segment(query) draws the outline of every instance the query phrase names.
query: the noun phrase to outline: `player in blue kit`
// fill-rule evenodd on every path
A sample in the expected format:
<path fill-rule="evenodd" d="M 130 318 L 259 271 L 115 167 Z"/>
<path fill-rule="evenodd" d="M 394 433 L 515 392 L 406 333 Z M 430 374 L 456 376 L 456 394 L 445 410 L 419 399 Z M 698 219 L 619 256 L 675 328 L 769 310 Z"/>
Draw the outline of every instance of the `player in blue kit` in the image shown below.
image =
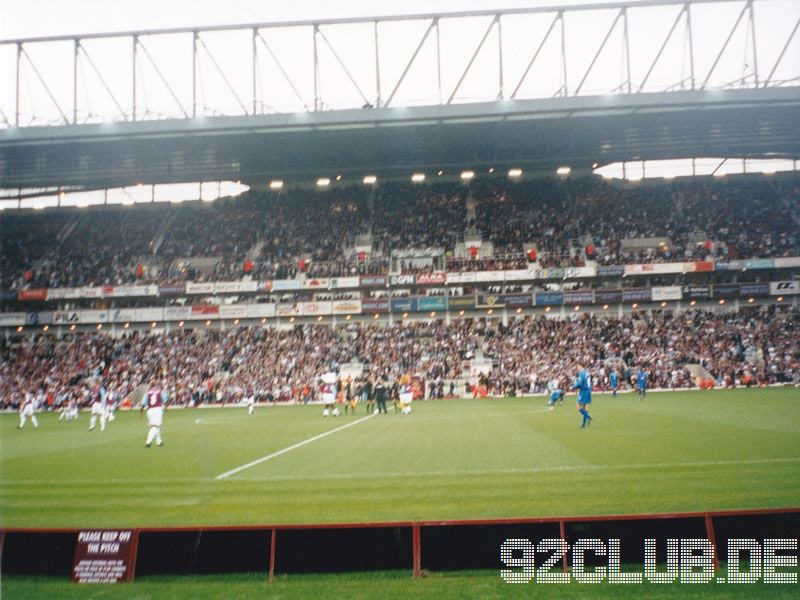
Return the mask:
<path fill-rule="evenodd" d="M 643 367 L 639 369 L 639 370 L 636 376 L 636 386 L 640 399 L 640 400 L 644 400 L 646 396 L 647 384 L 647 374 Z"/>
<path fill-rule="evenodd" d="M 560 389 L 553 389 L 549 397 L 548 406 L 549 410 L 553 410 L 555 408 L 555 404 L 560 401 L 561 404 L 563 404 L 565 395 L 564 391 Z"/>
<path fill-rule="evenodd" d="M 581 428 L 585 428 L 591 425 L 592 419 L 586 407 L 591 403 L 591 377 L 583 367 L 579 366 L 578 371 L 578 375 L 572 389 L 577 391 L 578 395 L 577 404 L 578 411 L 583 417 Z"/>
<path fill-rule="evenodd" d="M 612 398 L 616 398 L 619 385 L 618 376 L 616 370 L 612 370 L 609 376 L 609 382 L 612 393 Z"/>

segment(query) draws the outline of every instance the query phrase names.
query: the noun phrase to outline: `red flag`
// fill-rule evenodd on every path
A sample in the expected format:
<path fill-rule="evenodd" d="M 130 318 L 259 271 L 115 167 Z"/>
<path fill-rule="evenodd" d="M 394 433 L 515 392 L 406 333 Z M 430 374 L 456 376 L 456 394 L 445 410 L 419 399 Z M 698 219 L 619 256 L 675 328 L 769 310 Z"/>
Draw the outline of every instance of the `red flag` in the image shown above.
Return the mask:
<path fill-rule="evenodd" d="M 144 273 L 144 269 L 142 264 L 140 263 L 139 263 L 136 268 L 136 274 L 137 278 L 139 278 L 143 277 Z"/>
<path fill-rule="evenodd" d="M 536 262 L 538 256 L 537 252 L 535 248 L 531 248 L 528 252 L 527 255 L 529 262 Z"/>
<path fill-rule="evenodd" d="M 479 249 L 475 246 L 471 246 L 468 250 L 472 258 L 474 258 L 477 256 Z"/>
<path fill-rule="evenodd" d="M 251 273 L 253 269 L 254 265 L 252 260 L 248 259 L 244 261 L 244 263 L 243 268 L 245 273 Z"/>
<path fill-rule="evenodd" d="M 365 262 L 367 257 L 367 253 L 363 251 L 361 251 L 357 253 L 357 258 L 359 262 Z"/>

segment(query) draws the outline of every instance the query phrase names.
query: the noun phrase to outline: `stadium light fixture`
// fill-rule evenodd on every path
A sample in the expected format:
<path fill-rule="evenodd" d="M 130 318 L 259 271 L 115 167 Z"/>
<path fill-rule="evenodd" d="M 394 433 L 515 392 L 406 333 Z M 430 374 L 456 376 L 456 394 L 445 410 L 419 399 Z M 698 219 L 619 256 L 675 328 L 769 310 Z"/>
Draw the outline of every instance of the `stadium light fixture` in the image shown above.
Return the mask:
<path fill-rule="evenodd" d="M 271 180 L 269 184 L 269 188 L 273 190 L 278 190 L 282 189 L 284 184 L 283 180 Z"/>
<path fill-rule="evenodd" d="M 295 321 L 295 317 L 290 317 L 289 322 L 292 323 Z"/>
<path fill-rule="evenodd" d="M 70 330 L 73 331 L 76 329 L 76 325 L 72 324 L 70 327 Z M 127 324 L 126 325 L 127 327 Z"/>
<path fill-rule="evenodd" d="M 694 306 L 696 305 L 696 301 L 694 300 L 693 299 L 690 303 L 690 306 Z"/>
<path fill-rule="evenodd" d="M 782 297 L 784 296 L 779 296 L 777 299 L 778 302 L 782 302 L 784 298 Z"/>
<path fill-rule="evenodd" d="M 445 173 L 444 172 L 443 170 L 439 170 L 438 172 L 437 170 L 437 176 L 441 176 Z"/>
<path fill-rule="evenodd" d="M 460 310 L 459 312 L 459 316 L 464 316 L 465 312 L 464 310 Z"/>
<path fill-rule="evenodd" d="M 377 181 L 377 177 L 374 175 L 368 175 L 363 177 L 363 183 L 366 185 L 374 185 Z"/>
<path fill-rule="evenodd" d="M 608 304 L 604 304 L 602 308 L 604 309 L 602 310 L 608 310 L 609 306 Z"/>
<path fill-rule="evenodd" d="M 126 322 L 123 327 L 124 329 L 128 329 L 129 327 L 129 323 Z"/>
<path fill-rule="evenodd" d="M 764 170 L 763 169 L 762 174 L 767 175 L 772 175 L 776 174 L 776 170 L 772 169 L 767 169 L 769 170 Z"/>
<path fill-rule="evenodd" d="M 717 171 L 713 174 L 715 178 L 716 177 L 724 177 L 728 174 L 726 172 L 722 171 Z"/>
<path fill-rule="evenodd" d="M 511 178 L 517 178 L 521 177 L 522 173 L 522 169 L 518 168 L 513 168 L 508 171 L 508 176 Z"/>
<path fill-rule="evenodd" d="M 151 323 L 151 328 L 155 328 L 156 327 L 156 323 L 155 321 Z"/>
<path fill-rule="evenodd" d="M 425 174 L 423 173 L 413 173 L 411 177 L 411 181 L 415 183 L 420 183 L 424 181 L 425 179 Z"/>
<path fill-rule="evenodd" d="M 475 174 L 474 171 L 468 170 L 466 170 L 461 173 L 460 178 L 461 179 L 465 181 L 469 181 L 469 180 L 473 179 Z"/>
<path fill-rule="evenodd" d="M 184 321 L 180 321 L 178 325 L 182 328 L 183 326 L 184 328 Z"/>
<path fill-rule="evenodd" d="M 48 331 L 49 327 L 49 325 L 44 325 L 43 327 L 43 331 Z"/>
<path fill-rule="evenodd" d="M 377 320 L 379 316 L 378 314 L 375 314 L 373 317 L 374 320 Z"/>
<path fill-rule="evenodd" d="M 492 310 L 491 308 L 487 310 L 487 314 L 489 315 L 493 314 L 493 308 Z"/>
<path fill-rule="evenodd" d="M 753 303 L 754 301 L 754 297 L 753 299 L 752 297 L 748 299 L 748 303 Z"/>
<path fill-rule="evenodd" d="M 403 314 L 403 318 L 407 318 L 408 317 L 408 313 L 406 312 L 404 313 Z"/>
<path fill-rule="evenodd" d="M 634 303 L 633 305 L 632 303 L 632 308 L 634 309 L 638 308 L 638 303 Z"/>
<path fill-rule="evenodd" d="M 571 167 L 567 166 L 561 166 L 557 168 L 556 173 L 560 176 L 568 176 L 571 172 Z"/>
<path fill-rule="evenodd" d="M 579 305 L 575 305 L 573 309 L 574 311 L 578 311 L 580 310 L 580 306 Z"/>
<path fill-rule="evenodd" d="M 336 179 L 337 183 L 339 181 L 341 181 L 342 177 L 342 175 L 341 174 L 337 174 Z"/>
<path fill-rule="evenodd" d="M 724 299 L 720 299 L 719 302 L 720 305 L 724 305 L 725 304 L 725 300 Z"/>
<path fill-rule="evenodd" d="M 430 317 L 434 317 L 436 316 L 436 312 L 434 311 L 433 310 L 430 314 Z"/>
<path fill-rule="evenodd" d="M 261 321 L 262 324 L 265 324 L 266 322 L 266 318 L 262 318 Z"/>
<path fill-rule="evenodd" d="M 667 306 L 667 302 L 666 301 L 662 301 L 660 305 L 663 308 Z"/>
<path fill-rule="evenodd" d="M 520 314 L 522 312 L 522 308 L 517 308 L 516 310 L 517 314 Z"/>
<path fill-rule="evenodd" d="M 99 330 L 102 329 L 102 324 L 98 323 L 96 327 L 98 331 Z"/>
<path fill-rule="evenodd" d="M 347 315 L 346 318 L 346 320 L 349 320 L 347 321 L 351 320 L 351 315 Z"/>
<path fill-rule="evenodd" d="M 322 316 L 318 316 L 317 319 L 318 322 L 321 322 L 322 320 Z"/>
<path fill-rule="evenodd" d="M 234 322 L 235 325 L 238 325 L 240 321 L 239 319 L 235 319 Z"/>
<path fill-rule="evenodd" d="M 494 173 L 494 167 L 490 167 L 487 172 L 491 174 Z"/>
<path fill-rule="evenodd" d="M 207 320 L 205 324 L 207 327 L 211 325 L 211 320 Z"/>
<path fill-rule="evenodd" d="M 23 331 L 23 327 L 22 326 L 18 326 L 16 330 L 19 334 L 20 333 Z"/>
<path fill-rule="evenodd" d="M 317 187 L 326 187 L 330 185 L 330 178 L 324 177 L 320 178 L 318 178 L 316 183 Z"/>
<path fill-rule="evenodd" d="M 549 306 L 545 308 L 545 312 L 549 313 L 551 310 L 551 306 L 550 308 Z"/>

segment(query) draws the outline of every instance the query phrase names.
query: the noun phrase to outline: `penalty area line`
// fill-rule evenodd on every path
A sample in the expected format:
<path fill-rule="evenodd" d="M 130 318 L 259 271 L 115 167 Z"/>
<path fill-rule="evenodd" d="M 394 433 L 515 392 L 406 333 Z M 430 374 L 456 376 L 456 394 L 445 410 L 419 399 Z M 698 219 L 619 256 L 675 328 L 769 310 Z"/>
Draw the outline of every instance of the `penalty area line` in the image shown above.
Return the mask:
<path fill-rule="evenodd" d="M 334 429 L 327 431 L 257 459 L 216 476 L 214 480 L 222 480 L 254 466 L 265 462 L 330 435 L 355 425 L 373 417 L 375 415 L 371 414 Z"/>

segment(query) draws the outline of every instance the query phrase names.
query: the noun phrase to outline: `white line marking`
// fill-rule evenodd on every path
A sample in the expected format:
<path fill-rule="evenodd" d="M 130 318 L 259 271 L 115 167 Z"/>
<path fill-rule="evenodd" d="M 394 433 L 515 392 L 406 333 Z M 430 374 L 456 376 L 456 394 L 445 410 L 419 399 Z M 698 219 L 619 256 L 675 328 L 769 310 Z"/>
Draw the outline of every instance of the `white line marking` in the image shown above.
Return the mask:
<path fill-rule="evenodd" d="M 510 475 L 522 475 L 555 472 L 606 471 L 621 470 L 701 468 L 769 464 L 792 463 L 800 462 L 800 458 L 775 458 L 767 459 L 723 460 L 715 461 L 676 463 L 654 463 L 603 465 L 562 465 L 527 468 L 476 470 L 421 471 L 415 472 L 390 472 L 369 474 L 359 473 L 329 473 L 317 475 L 280 475 L 261 477 L 248 477 L 242 478 L 238 481 L 272 481 L 358 479 L 389 478 L 424 477 L 459 476 Z"/>
<path fill-rule="evenodd" d="M 337 428 L 327 431 L 297 443 L 268 455 L 250 462 L 246 464 L 225 472 L 215 477 L 216 480 L 220 480 L 225 479 L 235 474 L 284 454 L 332 434 L 357 424 L 371 418 L 376 415 L 371 414 Z"/>

